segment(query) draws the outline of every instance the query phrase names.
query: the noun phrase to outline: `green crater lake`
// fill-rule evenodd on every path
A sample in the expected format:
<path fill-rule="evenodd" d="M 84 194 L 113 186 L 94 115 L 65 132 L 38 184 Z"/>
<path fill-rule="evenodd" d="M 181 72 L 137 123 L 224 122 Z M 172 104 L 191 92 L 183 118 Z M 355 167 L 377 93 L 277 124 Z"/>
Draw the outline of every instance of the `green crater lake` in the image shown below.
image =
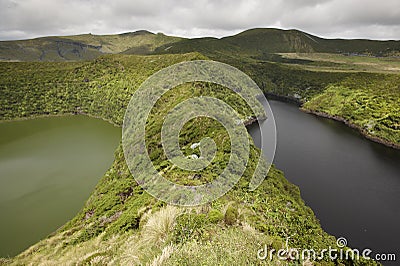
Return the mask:
<path fill-rule="evenodd" d="M 114 152 L 120 140 L 121 134 L 121 129 L 102 120 L 83 116 L 61 116 L 0 123 L 0 257 L 14 256 L 51 233 L 71 219 L 83 206 L 99 180 L 111 165 L 114 158 Z"/>

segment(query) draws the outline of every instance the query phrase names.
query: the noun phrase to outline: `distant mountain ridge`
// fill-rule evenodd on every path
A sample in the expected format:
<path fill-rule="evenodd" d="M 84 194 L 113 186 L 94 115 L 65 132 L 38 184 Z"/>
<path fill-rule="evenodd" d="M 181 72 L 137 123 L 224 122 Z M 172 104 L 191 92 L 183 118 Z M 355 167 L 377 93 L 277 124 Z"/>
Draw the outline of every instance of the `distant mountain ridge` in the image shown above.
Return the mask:
<path fill-rule="evenodd" d="M 244 31 L 236 35 L 220 38 L 207 37 L 190 39 L 165 35 L 161 33 L 155 34 L 144 30 L 112 35 L 98 35 L 86 34 L 69 36 L 49 37 L 43 37 L 29 40 L 5 41 L 0 41 L 0 60 L 7 61 L 64 61 L 91 60 L 103 54 L 115 54 L 119 53 L 132 54 L 175 53 L 200 52 L 206 54 L 217 54 L 228 55 L 239 54 L 253 56 L 261 56 L 265 54 L 282 53 L 333 53 L 384 56 L 400 55 L 400 41 L 396 40 L 385 41 L 352 39 L 325 39 L 297 30 L 285 30 L 269 28 L 257 28 Z"/>
<path fill-rule="evenodd" d="M 233 36 L 224 38 L 229 42 L 237 42 L 239 46 L 244 47 L 249 46 L 249 40 L 253 41 L 253 48 L 270 52 L 288 53 L 295 52 L 301 53 L 314 52 L 337 53 L 361 53 L 369 52 L 375 54 L 384 53 L 390 50 L 400 51 L 400 41 L 386 41 L 354 39 L 326 39 L 297 30 L 290 30 L 268 29 L 259 28 L 245 31 Z M 268 39 L 270 44 L 266 47 L 262 45 Z"/>
<path fill-rule="evenodd" d="M 0 60 L 7 61 L 70 61 L 91 60 L 103 54 L 114 54 L 121 53 L 125 51 L 129 51 L 136 54 L 149 54 L 157 47 L 168 43 L 172 43 L 181 40 L 182 38 L 165 35 L 161 33 L 156 34 L 142 30 L 141 31 L 131 32 L 121 34 L 109 35 L 98 35 L 86 34 L 69 36 L 49 37 L 43 37 L 29 40 L 5 41 L 0 41 Z"/>
<path fill-rule="evenodd" d="M 235 54 L 239 52 L 245 55 L 258 55 L 278 53 L 312 53 L 316 52 L 321 53 L 358 54 L 368 55 L 381 56 L 397 55 L 400 51 L 400 41 L 387 41 L 369 40 L 347 39 L 325 39 L 297 30 L 285 30 L 269 28 L 258 28 L 244 31 L 236 35 L 225 37 L 220 39 L 205 37 L 207 38 L 186 39 L 176 43 L 166 52 L 170 53 L 193 52 L 193 51 L 215 53 Z M 162 52 L 165 46 L 156 48 L 156 52 Z"/>

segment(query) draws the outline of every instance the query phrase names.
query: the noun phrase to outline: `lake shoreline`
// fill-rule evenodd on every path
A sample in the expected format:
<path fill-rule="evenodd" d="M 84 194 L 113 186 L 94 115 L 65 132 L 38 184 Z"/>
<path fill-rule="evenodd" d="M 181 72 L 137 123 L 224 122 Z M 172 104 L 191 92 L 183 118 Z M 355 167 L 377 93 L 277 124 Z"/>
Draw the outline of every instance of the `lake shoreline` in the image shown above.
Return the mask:
<path fill-rule="evenodd" d="M 284 102 L 298 106 L 300 111 L 320 117 L 329 119 L 340 122 L 351 128 L 356 130 L 359 133 L 365 138 L 376 143 L 378 143 L 390 148 L 397 149 L 395 150 L 400 150 L 400 145 L 381 138 L 377 136 L 373 136 L 369 134 L 366 130 L 359 126 L 347 120 L 342 117 L 328 114 L 328 113 L 310 110 L 302 107 L 303 103 L 299 100 L 291 97 L 283 96 L 272 93 L 264 93 L 269 99 Z"/>
<path fill-rule="evenodd" d="M 33 115 L 25 117 L 17 117 L 10 119 L 0 119 L 0 123 L 6 123 L 11 122 L 24 121 L 39 118 L 44 118 L 59 117 L 74 116 L 78 116 L 80 115 L 102 120 L 111 124 L 116 127 L 117 127 L 121 128 L 122 126 L 115 123 L 111 120 L 110 119 L 106 119 L 100 116 L 97 116 L 82 112 L 78 112 L 80 113 L 67 113 L 51 114 L 47 114 Z"/>
<path fill-rule="evenodd" d="M 265 97 L 266 95 L 267 99 L 275 100 L 288 103 L 293 104 L 300 107 L 302 106 L 303 102 L 296 98 L 292 97 L 279 95 L 274 93 L 266 92 L 265 93 Z"/>
<path fill-rule="evenodd" d="M 381 138 L 379 137 L 370 135 L 365 129 L 339 116 L 333 115 L 328 114 L 328 113 L 311 110 L 300 107 L 300 111 L 320 117 L 329 119 L 340 122 L 351 128 L 356 130 L 358 132 L 365 138 L 369 140 L 383 145 L 387 147 L 400 150 L 400 144 L 397 144 Z"/>

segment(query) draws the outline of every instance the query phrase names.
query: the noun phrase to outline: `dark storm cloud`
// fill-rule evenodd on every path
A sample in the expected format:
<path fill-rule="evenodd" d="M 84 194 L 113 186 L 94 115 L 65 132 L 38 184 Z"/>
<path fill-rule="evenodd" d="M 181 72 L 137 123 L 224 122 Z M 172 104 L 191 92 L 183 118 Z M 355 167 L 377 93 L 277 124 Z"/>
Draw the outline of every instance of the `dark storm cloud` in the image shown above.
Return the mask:
<path fill-rule="evenodd" d="M 279 0 L 270 1 L 256 0 L 223 0 L 219 1 L 205 0 L 192 1 L 178 0 L 161 1 L 149 0 L 116 0 L 112 1 L 98 0 L 0 0 L 0 40 L 28 38 L 46 35 L 64 35 L 90 32 L 96 34 L 117 33 L 142 29 L 169 34 L 181 35 L 189 37 L 202 36 L 215 36 L 219 37 L 240 32 L 245 29 L 259 27 L 297 28 L 318 35 L 326 37 L 370 38 L 383 39 L 400 39 L 400 1 L 396 0 L 377 1 L 373 0 L 291 0 L 287 1 Z"/>

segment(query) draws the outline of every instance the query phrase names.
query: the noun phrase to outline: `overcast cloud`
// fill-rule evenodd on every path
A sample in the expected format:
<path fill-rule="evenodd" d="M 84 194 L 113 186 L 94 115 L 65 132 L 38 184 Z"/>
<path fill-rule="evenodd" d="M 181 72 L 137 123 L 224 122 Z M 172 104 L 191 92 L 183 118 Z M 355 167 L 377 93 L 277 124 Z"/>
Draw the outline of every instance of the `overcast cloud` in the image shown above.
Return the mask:
<path fill-rule="evenodd" d="M 254 0 L 198 0 L 194 1 L 182 0 L 79 0 L 0 0 L 0 40 L 22 39 L 50 35 L 70 35 L 83 33 L 104 34 L 113 34 L 144 29 L 154 32 L 162 32 L 166 34 L 188 37 L 211 36 L 220 37 L 235 34 L 246 29 L 258 27 L 277 27 L 285 29 L 295 28 L 323 37 L 390 39 L 400 40 L 400 0 L 394 0 L 288 0 L 276 0 L 272 1 Z"/>

